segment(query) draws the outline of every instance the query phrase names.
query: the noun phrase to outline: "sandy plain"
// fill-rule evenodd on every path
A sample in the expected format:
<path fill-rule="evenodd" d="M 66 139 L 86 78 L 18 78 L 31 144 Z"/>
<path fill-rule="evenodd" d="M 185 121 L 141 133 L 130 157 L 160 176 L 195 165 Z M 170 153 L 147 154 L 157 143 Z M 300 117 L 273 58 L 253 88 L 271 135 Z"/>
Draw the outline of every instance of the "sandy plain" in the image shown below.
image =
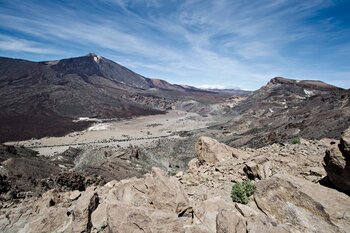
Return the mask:
<path fill-rule="evenodd" d="M 51 156 L 58 153 L 61 153 L 70 147 L 77 147 L 86 145 L 101 146 L 110 146 L 149 145 L 162 138 L 174 138 L 179 137 L 178 132 L 204 128 L 213 123 L 213 117 L 210 115 L 206 116 L 202 116 L 196 113 L 187 112 L 180 110 L 172 110 L 165 114 L 149 116 L 137 117 L 127 120 L 107 122 L 97 122 L 87 129 L 82 131 L 71 133 L 61 137 L 46 137 L 39 139 L 33 139 L 22 141 L 12 142 L 8 142 L 5 144 L 23 146 L 39 152 L 42 156 Z"/>

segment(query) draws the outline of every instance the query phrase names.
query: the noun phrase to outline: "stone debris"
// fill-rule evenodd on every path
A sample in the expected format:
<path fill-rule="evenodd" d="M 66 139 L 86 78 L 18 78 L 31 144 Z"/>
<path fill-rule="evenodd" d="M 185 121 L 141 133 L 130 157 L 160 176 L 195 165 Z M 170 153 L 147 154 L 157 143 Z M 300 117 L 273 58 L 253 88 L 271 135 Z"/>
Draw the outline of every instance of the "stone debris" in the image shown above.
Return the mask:
<path fill-rule="evenodd" d="M 12 204 L 5 202 L 0 210 L 0 232 L 85 232 L 151 232 L 216 233 L 241 232 L 258 233 L 273 232 L 350 232 L 350 197 L 334 189 L 323 186 L 318 182 L 327 174 L 322 169 L 323 153 L 330 145 L 330 140 L 310 141 L 303 140 L 301 144 L 295 145 L 288 144 L 282 145 L 276 144 L 254 150 L 248 148 L 236 149 L 209 138 L 201 138 L 196 146 L 198 158 L 189 161 L 188 170 L 179 172 L 174 176 L 168 176 L 166 172 L 158 168 L 152 168 L 152 172 L 140 178 L 131 178 L 118 181 L 111 181 L 103 186 L 90 186 L 84 191 L 63 191 L 51 190 L 38 197 L 27 198 Z M 250 178 L 256 188 L 247 205 L 233 202 L 230 196 L 232 185 Z M 341 151 L 347 151 L 345 133 L 341 141 Z M 334 175 L 331 180 L 339 178 Z"/>

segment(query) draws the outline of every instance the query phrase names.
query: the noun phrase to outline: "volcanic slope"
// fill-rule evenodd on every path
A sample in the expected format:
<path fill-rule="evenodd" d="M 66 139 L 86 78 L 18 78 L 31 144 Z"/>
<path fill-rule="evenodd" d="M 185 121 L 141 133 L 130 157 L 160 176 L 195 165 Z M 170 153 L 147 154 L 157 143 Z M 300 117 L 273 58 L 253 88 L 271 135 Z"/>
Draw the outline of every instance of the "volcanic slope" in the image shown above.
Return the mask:
<path fill-rule="evenodd" d="M 82 117 L 109 119 L 110 118 L 126 118 L 143 115 L 161 114 L 177 101 L 190 100 L 197 100 L 205 103 L 223 99 L 226 94 L 201 90 L 193 87 L 170 84 L 163 80 L 155 80 L 144 77 L 106 58 L 91 53 L 85 56 L 54 61 L 36 62 L 7 58 L 0 58 L 0 106 L 1 110 L 0 117 L 0 142 L 33 138 L 39 138 L 45 136 L 60 136 L 72 131 L 80 130 L 87 127 L 89 123 L 85 122 L 73 122 L 73 120 Z"/>
<path fill-rule="evenodd" d="M 233 146 L 241 146 L 246 145 L 252 147 L 259 147 L 278 142 L 290 142 L 295 138 L 317 139 L 326 138 L 338 138 L 341 132 L 347 128 L 350 122 L 350 91 L 330 85 L 320 81 L 300 81 L 277 77 L 274 78 L 266 85 L 249 95 L 242 101 L 231 109 L 233 116 L 229 122 L 216 126 L 218 130 L 225 131 L 225 135 L 222 140 Z"/>

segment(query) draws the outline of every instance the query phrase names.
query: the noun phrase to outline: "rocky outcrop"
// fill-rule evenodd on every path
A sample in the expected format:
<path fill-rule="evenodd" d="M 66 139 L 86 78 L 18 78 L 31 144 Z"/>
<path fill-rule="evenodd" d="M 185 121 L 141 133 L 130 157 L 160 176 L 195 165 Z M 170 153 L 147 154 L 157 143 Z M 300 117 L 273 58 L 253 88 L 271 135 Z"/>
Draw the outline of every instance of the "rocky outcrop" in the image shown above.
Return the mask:
<path fill-rule="evenodd" d="M 328 177 L 332 183 L 336 188 L 345 192 L 350 193 L 350 128 L 342 133 L 339 145 L 333 145 L 330 149 L 326 151 L 326 154 L 324 158 L 324 166 L 327 173 Z"/>
<path fill-rule="evenodd" d="M 271 164 L 272 163 L 265 158 L 257 158 L 253 160 L 246 163 L 244 169 L 243 169 L 245 173 L 246 173 L 248 178 L 253 180 L 256 179 L 263 179 L 267 178 L 271 176 L 271 170 L 270 168 Z"/>
<path fill-rule="evenodd" d="M 277 224 L 289 226 L 289 229 L 295 232 L 348 232 L 350 229 L 350 206 L 346 203 L 350 203 L 350 197 L 335 190 L 292 176 L 284 174 L 278 174 L 269 179 L 260 181 L 256 183 L 256 190 L 254 195 L 255 201 L 260 210 L 270 217 L 276 219 Z"/>
<path fill-rule="evenodd" d="M 195 147 L 197 158 L 198 158 L 200 162 L 214 163 L 226 160 L 232 158 L 232 157 L 237 158 L 245 158 L 250 156 L 245 152 L 241 150 L 234 148 L 228 146 L 222 143 L 220 143 L 216 140 L 208 137 L 203 136 L 199 138 Z"/>
<path fill-rule="evenodd" d="M 12 206 L 1 209 L 0 220 L 0 232 L 17 232 L 21 229 L 25 229 L 25 232 L 143 232 L 184 232 L 184 226 L 192 222 L 193 209 L 189 206 L 189 200 L 182 187 L 175 177 L 169 177 L 160 169 L 154 168 L 152 174 L 147 174 L 141 179 L 134 178 L 118 182 L 112 181 L 101 187 L 89 187 L 83 192 L 76 191 L 72 192 L 59 193 L 56 191 L 51 191 L 44 194 L 42 198 L 36 199 L 29 199 L 19 205 Z"/>

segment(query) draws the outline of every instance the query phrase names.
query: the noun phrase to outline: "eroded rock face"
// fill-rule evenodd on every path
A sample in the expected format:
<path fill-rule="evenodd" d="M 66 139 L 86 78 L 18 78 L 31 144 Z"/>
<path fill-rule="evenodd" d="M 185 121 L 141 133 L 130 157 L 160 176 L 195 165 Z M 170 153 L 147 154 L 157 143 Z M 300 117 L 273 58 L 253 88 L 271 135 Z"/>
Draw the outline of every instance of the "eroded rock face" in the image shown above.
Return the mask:
<path fill-rule="evenodd" d="M 333 145 L 330 149 L 326 151 L 326 154 L 324 158 L 324 166 L 328 176 L 330 180 L 336 187 L 336 188 L 345 192 L 350 193 L 350 128 L 343 132 L 340 141 L 339 145 Z"/>
<path fill-rule="evenodd" d="M 288 225 L 290 229 L 299 232 L 348 232 L 350 229 L 350 197 L 336 190 L 332 189 L 292 176 L 284 174 L 278 174 L 269 179 L 263 180 L 256 183 L 256 188 L 254 196 L 257 205 L 267 216 L 275 218 L 278 224 Z"/>
<path fill-rule="evenodd" d="M 228 146 L 222 143 L 220 143 L 216 140 L 208 137 L 203 136 L 199 138 L 195 147 L 196 153 L 198 158 L 200 162 L 214 163 L 223 161 L 232 158 L 232 157 L 237 158 L 249 157 L 249 155 L 245 152 L 241 150 L 234 148 Z"/>

